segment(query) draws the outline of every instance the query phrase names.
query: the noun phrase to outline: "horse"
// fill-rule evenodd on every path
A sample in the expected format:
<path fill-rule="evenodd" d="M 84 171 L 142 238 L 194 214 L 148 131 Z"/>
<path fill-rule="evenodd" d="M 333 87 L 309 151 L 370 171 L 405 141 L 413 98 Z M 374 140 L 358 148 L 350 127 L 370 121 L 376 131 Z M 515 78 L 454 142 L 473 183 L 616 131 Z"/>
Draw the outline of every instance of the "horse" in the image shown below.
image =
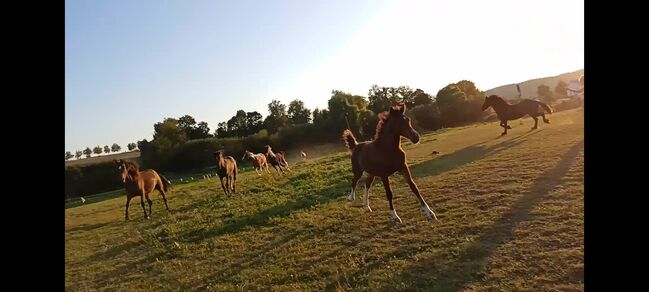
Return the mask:
<path fill-rule="evenodd" d="M 222 188 L 227 196 L 231 192 L 236 194 L 236 176 L 238 171 L 236 161 L 233 157 L 229 156 L 224 157 L 222 149 L 218 151 L 213 153 L 216 159 L 217 163 L 217 173 L 220 179 Z M 224 186 L 223 179 L 226 178 L 226 182 Z"/>
<path fill-rule="evenodd" d="M 276 169 L 279 174 L 281 169 L 282 173 L 284 173 L 284 169 L 282 168 L 285 168 L 290 171 L 291 171 L 285 158 L 285 153 L 284 151 L 280 151 L 276 153 L 273 152 L 271 146 L 267 145 L 264 146 L 264 151 L 267 159 L 270 164 Z"/>
<path fill-rule="evenodd" d="M 540 115 L 545 123 L 549 124 L 551 122 L 545 116 L 546 112 L 550 114 L 554 111 L 550 106 L 542 102 L 528 99 L 524 99 L 516 104 L 510 105 L 501 97 L 497 95 L 492 95 L 485 97 L 485 101 L 482 107 L 483 111 L 491 107 L 493 107 L 500 121 L 500 126 L 504 128 L 504 132 L 500 135 L 506 135 L 508 129 L 512 128 L 506 124 L 510 120 L 515 120 L 527 115 L 531 116 L 534 119 L 535 123 L 531 130 L 538 129 L 538 118 Z"/>
<path fill-rule="evenodd" d="M 124 184 L 127 197 L 125 215 L 125 220 L 129 220 L 128 210 L 131 198 L 139 195 L 141 199 L 141 205 L 144 212 L 145 219 L 150 219 L 150 215 L 152 212 L 152 202 L 148 195 L 155 189 L 160 193 L 165 203 L 166 210 L 169 211 L 166 195 L 166 193 L 169 189 L 171 182 L 162 175 L 151 169 L 143 171 L 139 171 L 139 165 L 133 162 L 121 160 L 113 160 L 121 172 L 121 179 Z M 149 213 L 147 214 L 145 207 L 144 198 L 146 198 L 149 206 Z"/>
<path fill-rule="evenodd" d="M 369 190 L 375 177 L 380 177 L 383 183 L 390 209 L 391 220 L 395 225 L 403 222 L 397 214 L 393 204 L 393 195 L 390 183 L 389 176 L 398 171 L 402 173 L 411 190 L 415 195 L 420 203 L 420 207 L 429 220 L 434 221 L 438 219 L 425 201 L 413 179 L 406 161 L 406 154 L 401 147 L 401 136 L 409 139 L 414 145 L 420 141 L 420 134 L 412 128 L 410 119 L 405 115 L 406 107 L 402 102 L 390 107 L 389 112 L 383 112 L 378 115 L 379 120 L 376 127 L 375 137 L 372 141 L 358 142 L 351 131 L 347 128 L 343 133 L 343 139 L 348 149 L 352 152 L 351 159 L 353 176 L 350 193 L 347 199 L 352 202 L 355 198 L 355 191 L 357 184 L 364 172 L 368 173 L 365 184 L 364 199 L 364 208 L 370 212 L 373 212 L 369 205 Z"/>
<path fill-rule="evenodd" d="M 266 172 L 270 174 L 269 168 L 266 157 L 265 155 L 260 153 L 256 154 L 253 153 L 247 150 L 246 150 L 242 158 L 242 161 L 247 157 L 252 163 L 258 175 L 262 176 L 265 167 Z M 261 170 L 261 173 L 257 170 Z"/>
<path fill-rule="evenodd" d="M 307 154 L 303 151 L 301 151 L 300 154 L 304 162 L 305 160 L 306 162 L 307 156 Z"/>

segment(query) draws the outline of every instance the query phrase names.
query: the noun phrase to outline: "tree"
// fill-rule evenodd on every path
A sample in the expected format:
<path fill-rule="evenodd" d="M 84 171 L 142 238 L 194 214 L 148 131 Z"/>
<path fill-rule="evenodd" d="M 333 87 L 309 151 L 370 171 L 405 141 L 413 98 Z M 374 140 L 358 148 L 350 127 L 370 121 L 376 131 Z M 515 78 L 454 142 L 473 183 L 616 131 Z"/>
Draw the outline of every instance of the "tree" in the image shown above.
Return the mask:
<path fill-rule="evenodd" d="M 374 83 L 368 92 L 368 97 L 369 103 L 367 107 L 375 113 L 379 113 L 384 111 L 390 107 L 391 102 L 388 96 L 388 87 L 380 87 Z"/>
<path fill-rule="evenodd" d="M 449 84 L 437 93 L 435 102 L 439 109 L 442 124 L 447 127 L 457 125 L 464 121 L 463 112 L 464 114 L 464 107 L 467 100 L 465 95 L 456 84 Z"/>
<path fill-rule="evenodd" d="M 464 120 L 473 122 L 479 119 L 483 114 L 481 107 L 484 101 L 485 93 L 479 90 L 472 81 L 466 80 L 462 80 L 456 83 L 456 85 L 464 94 L 466 99 L 466 104 L 464 110 L 461 114 L 464 116 Z"/>
<path fill-rule="evenodd" d="M 219 124 L 218 122 L 218 127 L 215 132 L 215 136 L 219 138 L 225 138 L 229 136 L 229 134 L 226 122 L 220 122 Z"/>
<path fill-rule="evenodd" d="M 90 158 L 92 153 L 92 151 L 88 146 L 87 148 L 83 150 L 83 154 L 87 155 L 86 156 L 86 158 Z"/>
<path fill-rule="evenodd" d="M 248 128 L 248 132 L 247 135 L 254 134 L 260 131 L 263 127 L 263 118 L 261 114 L 255 111 L 251 112 L 247 112 L 246 115 L 246 123 Z"/>
<path fill-rule="evenodd" d="M 412 107 L 415 105 L 414 98 L 414 92 L 409 86 L 389 87 L 380 87 L 376 85 L 372 85 L 368 93 L 368 97 L 369 103 L 368 108 L 375 113 L 379 113 L 388 110 L 390 106 L 396 103 L 405 103 L 407 107 Z"/>
<path fill-rule="evenodd" d="M 311 118 L 311 111 L 305 107 L 304 102 L 298 99 L 295 99 L 289 103 L 288 112 L 288 117 L 293 124 L 305 124 L 310 122 Z"/>
<path fill-rule="evenodd" d="M 538 96 L 540 97 L 542 101 L 546 103 L 550 103 L 554 101 L 555 100 L 553 92 L 551 91 L 549 86 L 548 86 L 544 84 L 538 86 L 537 91 Z"/>
<path fill-rule="evenodd" d="M 409 110 L 407 114 L 411 117 L 412 125 L 417 129 L 435 130 L 441 128 L 440 113 L 436 103 L 429 103 L 427 104 L 418 105 L 413 108 Z"/>
<path fill-rule="evenodd" d="M 564 81 L 560 80 L 556 86 L 554 90 L 555 93 L 560 96 L 566 96 L 567 94 L 567 85 Z"/>
<path fill-rule="evenodd" d="M 75 157 L 76 159 L 80 159 L 83 154 L 83 152 L 78 150 L 75 152 Z"/>
<path fill-rule="evenodd" d="M 327 122 L 329 117 L 329 113 L 327 109 L 325 109 L 319 110 L 317 107 L 313 112 L 313 124 L 319 127 L 321 127 L 325 126 Z"/>
<path fill-rule="evenodd" d="M 202 139 L 210 137 L 208 124 L 203 121 L 198 123 L 197 127 L 196 127 L 191 131 L 190 135 L 190 139 Z"/>
<path fill-rule="evenodd" d="M 122 149 L 121 148 L 117 143 L 113 143 L 115 144 L 112 144 L 111 149 L 112 152 L 118 152 Z"/>
<path fill-rule="evenodd" d="M 128 144 L 127 143 L 127 147 L 129 151 L 133 151 L 137 146 L 136 143 L 132 143 L 132 142 Z"/>
<path fill-rule="evenodd" d="M 187 141 L 187 136 L 183 128 L 179 128 L 179 121 L 175 119 L 171 118 L 165 118 L 163 122 L 154 124 L 154 133 L 153 137 L 155 142 L 160 146 L 160 149 L 171 149 L 179 146 L 183 144 Z M 140 148 L 141 151 L 145 149 Z"/>
<path fill-rule="evenodd" d="M 271 133 L 278 132 L 279 128 L 288 126 L 290 122 L 286 112 L 286 105 L 282 104 L 279 100 L 272 100 L 268 105 L 269 114 L 264 120 L 264 125 L 267 130 Z"/>
<path fill-rule="evenodd" d="M 65 159 L 66 161 L 74 157 L 74 156 L 70 151 L 66 151 L 65 154 Z"/>
<path fill-rule="evenodd" d="M 103 151 L 102 147 L 98 146 L 97 146 L 93 148 L 93 153 L 97 154 L 97 155 L 102 153 Z"/>
<path fill-rule="evenodd" d="M 363 135 L 368 133 L 367 129 L 363 129 L 363 122 L 361 117 L 367 115 L 362 112 L 367 111 L 368 102 L 363 96 L 353 95 L 337 90 L 332 90 L 332 96 L 328 102 L 328 118 L 332 131 L 341 131 L 347 128 L 347 120 L 349 123 L 349 127 L 352 132 L 361 133 Z"/>
<path fill-rule="evenodd" d="M 421 89 L 417 89 L 413 92 L 412 96 L 413 95 L 412 99 L 415 106 L 421 105 L 425 105 L 433 103 L 433 98 L 428 94 L 422 90 Z"/>
<path fill-rule="evenodd" d="M 108 154 L 109 153 L 111 152 L 111 148 L 107 145 L 105 145 L 103 149 L 104 153 Z"/>

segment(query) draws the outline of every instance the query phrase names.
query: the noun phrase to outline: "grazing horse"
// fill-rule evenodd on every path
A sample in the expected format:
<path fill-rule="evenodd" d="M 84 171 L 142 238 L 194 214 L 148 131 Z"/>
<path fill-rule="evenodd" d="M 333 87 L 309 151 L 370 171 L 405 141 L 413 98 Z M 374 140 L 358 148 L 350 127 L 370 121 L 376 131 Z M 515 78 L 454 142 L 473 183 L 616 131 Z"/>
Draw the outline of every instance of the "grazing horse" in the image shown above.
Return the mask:
<path fill-rule="evenodd" d="M 531 116 L 534 119 L 535 123 L 531 130 L 538 129 L 538 118 L 540 115 L 545 123 L 549 124 L 551 122 L 545 116 L 546 112 L 550 114 L 553 112 L 552 108 L 546 104 L 535 100 L 525 99 L 516 104 L 510 105 L 502 98 L 496 95 L 492 95 L 485 98 L 485 102 L 482 106 L 483 111 L 492 106 L 501 122 L 500 126 L 504 128 L 504 132 L 500 135 L 507 135 L 507 130 L 512 128 L 506 124 L 510 120 L 515 120 L 527 115 Z"/>
<path fill-rule="evenodd" d="M 233 157 L 229 156 L 223 156 L 223 150 L 220 150 L 214 153 L 217 163 L 217 173 L 220 179 L 222 187 L 227 196 L 230 192 L 236 193 L 236 176 L 238 171 L 236 161 Z M 226 178 L 226 182 L 224 185 L 223 179 Z"/>
<path fill-rule="evenodd" d="M 269 163 L 276 169 L 278 173 L 280 173 L 280 169 L 284 174 L 284 169 L 282 168 L 285 168 L 290 171 L 291 171 L 285 158 L 285 153 L 284 151 L 280 151 L 276 153 L 273 152 L 271 146 L 265 144 L 264 148 L 265 154 Z"/>
<path fill-rule="evenodd" d="M 355 199 L 355 191 L 357 184 L 364 172 L 368 173 L 365 185 L 364 198 L 364 208 L 371 212 L 369 204 L 369 189 L 375 177 L 380 177 L 383 183 L 389 205 L 392 223 L 398 224 L 402 222 L 395 210 L 393 204 L 393 195 L 390 184 L 389 176 L 398 171 L 402 173 L 411 190 L 416 196 L 420 204 L 420 208 L 430 220 L 437 220 L 436 216 L 422 197 L 418 188 L 413 180 L 408 166 L 406 162 L 406 155 L 401 146 L 401 137 L 407 138 L 414 144 L 418 143 L 420 139 L 419 133 L 413 129 L 409 118 L 404 115 L 406 108 L 405 104 L 398 104 L 390 107 L 389 112 L 380 113 L 374 140 L 358 143 L 350 130 L 343 131 L 343 139 L 346 145 L 352 152 L 351 158 L 353 175 L 351 191 L 347 199 L 351 201 Z"/>
<path fill-rule="evenodd" d="M 254 167 L 257 174 L 261 176 L 265 168 L 266 172 L 270 174 L 269 168 L 266 157 L 265 155 L 260 153 L 256 154 L 253 153 L 247 150 L 246 150 L 242 158 L 242 162 L 245 158 L 248 158 L 252 163 Z M 257 170 L 260 169 L 261 173 Z"/>
<path fill-rule="evenodd" d="M 149 216 L 152 212 L 152 202 L 148 195 L 155 189 L 159 191 L 164 201 L 167 211 L 169 211 L 166 197 L 166 193 L 169 189 L 171 182 L 167 180 L 164 176 L 151 169 L 143 171 L 139 171 L 139 166 L 135 163 L 119 159 L 121 160 L 113 160 L 121 172 L 121 178 L 125 188 L 127 197 L 125 215 L 125 220 L 129 220 L 128 210 L 131 198 L 139 195 L 141 199 L 141 205 L 144 212 L 145 219 L 149 219 Z M 149 214 L 147 215 L 144 202 L 145 197 L 149 206 Z"/>

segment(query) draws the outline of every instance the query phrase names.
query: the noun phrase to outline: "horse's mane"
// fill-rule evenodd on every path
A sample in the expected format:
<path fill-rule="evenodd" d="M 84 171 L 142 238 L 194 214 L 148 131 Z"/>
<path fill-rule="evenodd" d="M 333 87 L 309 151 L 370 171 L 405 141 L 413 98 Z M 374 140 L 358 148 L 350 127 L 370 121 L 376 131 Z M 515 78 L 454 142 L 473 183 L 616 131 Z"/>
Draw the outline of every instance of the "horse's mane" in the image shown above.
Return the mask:
<path fill-rule="evenodd" d="M 376 128 L 374 139 L 374 140 L 378 140 L 383 130 L 385 121 L 386 121 L 389 115 L 390 114 L 386 111 L 378 114 L 378 122 Z"/>
<path fill-rule="evenodd" d="M 495 102 L 503 104 L 510 104 L 501 97 L 497 95 L 492 95 L 488 98 L 494 102 Z"/>
<path fill-rule="evenodd" d="M 129 161 L 124 161 L 124 163 L 125 167 L 130 174 L 137 174 L 139 171 L 139 165 L 136 163 Z"/>

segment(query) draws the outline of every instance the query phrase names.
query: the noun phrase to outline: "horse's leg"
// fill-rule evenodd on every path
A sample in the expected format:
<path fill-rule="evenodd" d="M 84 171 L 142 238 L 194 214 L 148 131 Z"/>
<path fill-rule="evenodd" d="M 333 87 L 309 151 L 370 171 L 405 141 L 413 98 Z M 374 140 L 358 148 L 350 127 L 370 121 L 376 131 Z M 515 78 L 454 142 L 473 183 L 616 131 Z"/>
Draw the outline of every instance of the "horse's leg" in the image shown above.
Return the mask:
<path fill-rule="evenodd" d="M 129 209 L 130 201 L 132 197 L 131 196 L 127 196 L 126 206 L 125 215 L 125 220 L 129 220 L 128 209 Z"/>
<path fill-rule="evenodd" d="M 149 194 L 145 194 L 146 200 L 149 206 L 149 215 L 153 214 L 152 213 L 152 205 L 153 203 L 151 199 L 149 198 Z"/>
<path fill-rule="evenodd" d="M 369 190 L 374 180 L 375 176 L 370 174 L 369 173 L 366 179 L 364 194 L 364 208 L 371 212 L 372 212 L 372 210 L 369 205 Z"/>
<path fill-rule="evenodd" d="M 230 175 L 226 175 L 225 177 L 226 181 L 225 185 L 228 193 L 229 195 L 231 191 L 231 179 Z"/>
<path fill-rule="evenodd" d="M 417 186 L 413 180 L 409 169 L 407 165 L 405 165 L 401 171 L 406 181 L 409 185 L 412 191 L 416 196 L 419 201 L 421 210 L 425 213 L 429 220 L 438 220 L 435 214 L 430 208 L 421 195 L 419 190 Z"/>
<path fill-rule="evenodd" d="M 500 135 L 506 135 L 507 133 L 507 129 L 511 128 L 507 125 L 507 121 L 508 122 L 506 119 L 504 122 L 503 120 L 502 126 L 503 124 L 504 132 Z"/>
<path fill-rule="evenodd" d="M 395 224 L 399 224 L 403 222 L 402 221 L 395 211 L 393 204 L 393 195 L 390 184 L 389 177 L 390 176 L 383 176 L 385 177 L 381 177 L 382 183 L 383 183 L 389 205 L 390 210 L 391 222 Z"/>
<path fill-rule="evenodd" d="M 259 172 L 257 167 L 255 167 L 255 170 L 258 175 L 261 176 L 261 174 Z"/>
<path fill-rule="evenodd" d="M 543 120 L 546 124 L 550 124 L 549 118 L 548 120 L 545 116 L 545 113 L 542 113 L 541 115 L 543 119 Z"/>
<path fill-rule="evenodd" d="M 144 194 L 140 194 L 141 202 L 141 206 L 143 210 L 145 219 L 150 219 L 150 218 L 146 211 L 144 200 L 145 196 Z"/>
<path fill-rule="evenodd" d="M 222 176 L 218 176 L 220 177 L 221 185 L 225 194 L 227 195 L 228 193 L 225 186 L 223 181 L 224 177 Z"/>
<path fill-rule="evenodd" d="M 363 172 L 359 165 L 354 165 L 353 161 L 352 163 L 353 177 L 351 187 L 351 191 L 348 197 L 348 201 L 352 201 L 355 200 L 355 190 L 358 182 L 362 176 Z"/>
<path fill-rule="evenodd" d="M 232 180 L 232 189 L 233 193 L 236 193 L 236 173 L 237 172 L 233 173 Z"/>
<path fill-rule="evenodd" d="M 532 116 L 533 120 L 534 118 L 534 123 L 535 121 L 533 128 L 532 126 L 532 130 L 538 129 L 538 117 L 536 116 Z"/>
<path fill-rule="evenodd" d="M 169 211 L 169 209 L 167 201 L 166 194 L 164 190 L 164 185 L 163 187 L 162 182 L 160 182 L 160 184 L 158 186 L 158 190 L 160 193 L 162 197 L 165 204 L 166 210 Z"/>

